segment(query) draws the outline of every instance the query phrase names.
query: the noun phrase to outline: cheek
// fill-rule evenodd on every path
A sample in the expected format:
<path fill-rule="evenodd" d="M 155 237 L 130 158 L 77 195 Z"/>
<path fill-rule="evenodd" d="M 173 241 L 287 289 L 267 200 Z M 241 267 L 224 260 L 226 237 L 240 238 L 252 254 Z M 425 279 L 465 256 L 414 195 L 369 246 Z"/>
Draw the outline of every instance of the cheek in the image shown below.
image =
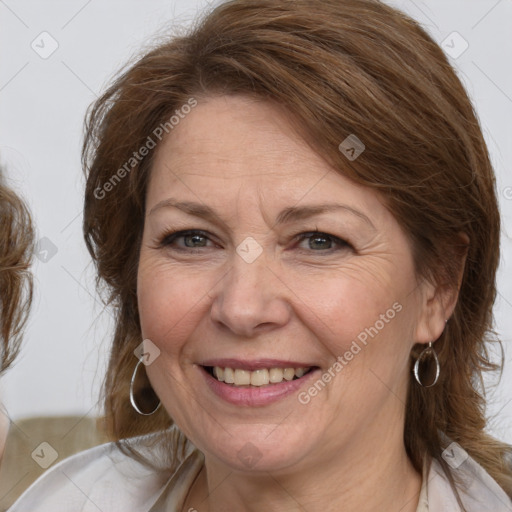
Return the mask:
<path fill-rule="evenodd" d="M 155 263 L 146 259 L 142 256 L 139 267 L 137 297 L 142 332 L 143 338 L 149 338 L 162 349 L 161 345 L 166 344 L 166 350 L 172 351 L 180 344 L 180 340 L 184 342 L 198 321 L 198 314 L 208 298 L 208 280 L 205 275 L 201 276 L 183 272 L 183 269 L 170 268 L 166 263 Z M 170 340 L 176 340 L 171 346 L 167 346 Z"/>
<path fill-rule="evenodd" d="M 356 402 L 361 400 L 362 389 L 371 394 L 378 395 L 379 391 L 387 392 L 387 386 L 392 389 L 399 385 L 408 366 L 410 347 L 409 338 L 414 312 L 409 295 L 410 285 L 407 272 L 396 273 L 393 279 L 389 279 L 389 274 L 376 276 L 375 272 L 365 273 L 364 269 L 347 269 L 322 281 L 321 286 L 317 281 L 302 282 L 300 291 L 297 295 L 305 298 L 301 316 L 329 356 L 330 362 L 342 357 L 343 377 L 334 379 L 332 391 L 338 395 L 339 404 L 346 402 L 348 389 Z"/>
<path fill-rule="evenodd" d="M 344 416 L 347 410 L 357 411 L 363 403 L 377 411 L 379 400 L 383 402 L 393 389 L 398 396 L 403 396 L 404 390 L 403 383 L 408 371 L 410 345 L 408 341 L 409 322 L 413 312 L 404 299 L 404 293 L 396 287 L 387 290 L 358 278 L 353 280 L 346 278 L 331 281 L 320 289 L 311 287 L 314 293 L 309 296 L 308 305 L 315 305 L 314 311 L 304 306 L 304 319 L 308 314 L 309 329 L 314 332 L 315 337 L 322 346 L 322 350 L 329 354 L 329 369 L 334 377 L 329 380 L 326 393 L 315 402 L 318 415 L 324 414 L 323 403 L 328 402 L 333 405 L 332 414 L 334 418 L 342 410 Z"/>
<path fill-rule="evenodd" d="M 392 306 L 397 302 L 401 302 L 403 294 L 398 286 L 383 286 L 382 280 L 376 279 L 374 275 L 366 273 L 360 269 L 345 269 L 330 276 L 319 280 L 311 279 L 302 280 L 299 285 L 294 285 L 297 295 L 301 299 L 303 316 L 310 319 L 308 323 L 315 324 L 315 331 L 320 331 L 324 333 L 323 339 L 332 339 L 339 344 L 341 349 L 348 342 L 354 339 L 367 328 L 380 321 L 381 316 L 389 312 L 386 319 L 396 317 L 396 311 Z"/>

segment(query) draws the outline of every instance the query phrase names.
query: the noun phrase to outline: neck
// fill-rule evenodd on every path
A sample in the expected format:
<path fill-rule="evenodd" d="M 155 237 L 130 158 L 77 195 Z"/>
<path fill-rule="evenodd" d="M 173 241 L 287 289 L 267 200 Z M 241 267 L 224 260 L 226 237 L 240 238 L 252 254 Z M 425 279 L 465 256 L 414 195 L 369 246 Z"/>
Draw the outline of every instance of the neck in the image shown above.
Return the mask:
<path fill-rule="evenodd" d="M 194 509 L 210 512 L 234 510 L 245 512 L 265 511 L 270 512 L 296 511 L 321 512 L 335 511 L 354 512 L 375 512 L 385 510 L 399 510 L 403 512 L 416 512 L 422 477 L 416 472 L 407 456 L 401 436 L 394 435 L 392 439 L 379 439 L 378 443 L 369 443 L 367 433 L 356 440 L 345 450 L 306 468 L 294 468 L 281 471 L 252 474 L 234 471 L 219 462 L 206 457 L 205 466 L 191 490 L 185 510 Z"/>

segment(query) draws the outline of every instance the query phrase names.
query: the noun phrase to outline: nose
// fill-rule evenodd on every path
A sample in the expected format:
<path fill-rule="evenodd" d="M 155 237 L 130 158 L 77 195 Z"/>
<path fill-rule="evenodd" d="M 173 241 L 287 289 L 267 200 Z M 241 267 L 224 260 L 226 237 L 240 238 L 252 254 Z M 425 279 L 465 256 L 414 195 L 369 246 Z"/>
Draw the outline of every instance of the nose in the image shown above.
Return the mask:
<path fill-rule="evenodd" d="M 238 254 L 234 254 L 231 268 L 218 283 L 214 290 L 214 296 L 211 308 L 211 318 L 218 325 L 241 337 L 250 338 L 263 332 L 281 327 L 287 324 L 290 318 L 291 306 L 287 297 L 287 288 L 277 276 L 276 271 L 270 268 L 262 254 L 255 262 L 247 263 Z"/>

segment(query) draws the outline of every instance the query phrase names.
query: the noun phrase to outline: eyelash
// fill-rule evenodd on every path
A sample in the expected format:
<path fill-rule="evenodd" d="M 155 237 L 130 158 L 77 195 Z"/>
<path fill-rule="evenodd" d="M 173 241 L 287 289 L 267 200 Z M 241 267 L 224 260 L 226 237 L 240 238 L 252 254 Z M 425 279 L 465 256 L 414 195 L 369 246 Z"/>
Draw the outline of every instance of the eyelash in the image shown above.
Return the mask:
<path fill-rule="evenodd" d="M 185 247 L 171 246 L 178 239 L 196 235 L 206 238 L 211 241 L 207 232 L 200 230 L 182 230 L 168 233 L 163 236 L 159 244 L 160 248 L 167 248 L 171 247 L 175 250 L 192 253 L 197 253 L 202 251 L 200 250 L 209 247 Z M 346 241 L 333 235 L 319 231 L 309 231 L 297 235 L 293 238 L 299 243 L 306 239 L 315 237 L 320 238 L 324 238 L 331 241 L 339 246 L 337 249 L 332 247 L 325 250 L 319 250 L 309 249 L 309 251 L 316 253 L 330 253 L 344 249 L 352 249 L 353 247 Z"/>

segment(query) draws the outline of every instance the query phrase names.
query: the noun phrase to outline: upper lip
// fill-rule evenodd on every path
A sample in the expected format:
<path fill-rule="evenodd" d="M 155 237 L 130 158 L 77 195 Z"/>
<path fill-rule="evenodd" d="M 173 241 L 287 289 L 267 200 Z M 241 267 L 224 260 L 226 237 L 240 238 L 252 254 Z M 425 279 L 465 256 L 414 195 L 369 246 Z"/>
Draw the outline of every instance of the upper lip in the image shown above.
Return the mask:
<path fill-rule="evenodd" d="M 198 364 L 202 366 L 227 368 L 240 369 L 250 371 L 254 371 L 259 369 L 280 368 L 310 368 L 316 366 L 309 363 L 300 362 L 287 360 L 267 359 L 243 360 L 234 358 L 223 358 L 221 359 L 211 359 L 205 360 Z"/>

